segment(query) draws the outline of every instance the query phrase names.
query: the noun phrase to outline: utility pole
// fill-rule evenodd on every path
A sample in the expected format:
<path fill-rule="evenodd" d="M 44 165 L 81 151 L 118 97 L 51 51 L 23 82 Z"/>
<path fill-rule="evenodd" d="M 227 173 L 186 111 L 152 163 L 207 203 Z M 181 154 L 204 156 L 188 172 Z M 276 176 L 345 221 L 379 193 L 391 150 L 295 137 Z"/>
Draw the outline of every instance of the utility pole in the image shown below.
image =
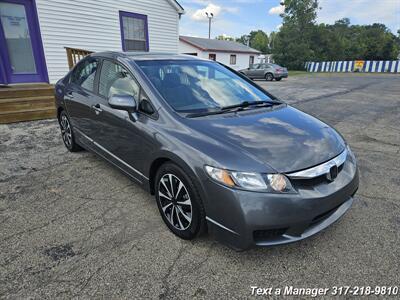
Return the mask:
<path fill-rule="evenodd" d="M 209 32 L 208 37 L 210 40 L 211 32 L 211 20 L 214 16 L 213 13 L 211 13 L 205 12 L 206 15 L 209 20 Z"/>

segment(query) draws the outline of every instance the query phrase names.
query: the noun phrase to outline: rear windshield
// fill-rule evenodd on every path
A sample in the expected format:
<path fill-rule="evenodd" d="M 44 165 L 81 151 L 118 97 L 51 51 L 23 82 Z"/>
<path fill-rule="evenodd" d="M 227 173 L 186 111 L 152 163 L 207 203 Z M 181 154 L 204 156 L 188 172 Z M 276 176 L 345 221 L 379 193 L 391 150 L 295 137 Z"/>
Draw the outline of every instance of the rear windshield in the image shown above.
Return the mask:
<path fill-rule="evenodd" d="M 135 61 L 144 72 L 163 97 L 176 111 L 189 113 L 196 112 L 211 111 L 226 106 L 239 104 L 245 101 L 251 102 L 256 101 L 264 101 L 272 99 L 266 93 L 251 84 L 233 72 L 217 63 L 197 60 L 154 60 L 150 61 Z"/>

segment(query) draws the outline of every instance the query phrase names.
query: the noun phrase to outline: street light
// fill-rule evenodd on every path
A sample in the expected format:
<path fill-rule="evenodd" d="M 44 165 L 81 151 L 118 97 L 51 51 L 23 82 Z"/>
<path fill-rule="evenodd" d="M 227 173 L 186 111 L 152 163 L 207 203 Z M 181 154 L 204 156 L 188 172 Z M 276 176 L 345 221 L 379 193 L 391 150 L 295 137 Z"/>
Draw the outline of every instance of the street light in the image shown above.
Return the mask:
<path fill-rule="evenodd" d="M 211 26 L 211 20 L 214 16 L 213 13 L 211 13 L 205 12 L 206 15 L 209 20 L 209 33 L 208 37 L 210 40 Z"/>

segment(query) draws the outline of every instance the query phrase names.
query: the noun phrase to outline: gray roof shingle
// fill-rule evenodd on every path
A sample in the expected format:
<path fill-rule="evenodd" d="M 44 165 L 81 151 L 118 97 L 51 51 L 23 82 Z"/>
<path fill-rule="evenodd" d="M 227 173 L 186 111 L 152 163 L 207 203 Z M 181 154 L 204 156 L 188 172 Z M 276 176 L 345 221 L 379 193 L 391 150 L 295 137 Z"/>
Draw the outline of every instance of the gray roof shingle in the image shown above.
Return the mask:
<path fill-rule="evenodd" d="M 261 52 L 257 50 L 239 43 L 231 41 L 212 39 L 194 37 L 186 36 L 179 36 L 180 40 L 185 42 L 191 45 L 204 51 L 215 51 L 226 52 L 247 53 L 260 54 Z"/>

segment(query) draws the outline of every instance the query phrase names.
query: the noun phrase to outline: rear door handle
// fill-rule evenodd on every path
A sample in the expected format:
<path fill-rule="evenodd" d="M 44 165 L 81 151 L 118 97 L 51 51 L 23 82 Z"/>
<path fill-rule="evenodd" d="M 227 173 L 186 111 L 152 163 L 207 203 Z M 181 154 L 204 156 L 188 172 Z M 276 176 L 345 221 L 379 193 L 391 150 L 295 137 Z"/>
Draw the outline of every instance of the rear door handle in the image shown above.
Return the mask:
<path fill-rule="evenodd" d="M 92 107 L 95 111 L 97 115 L 98 114 L 102 112 L 103 111 L 100 106 L 100 104 L 95 104 L 97 105 L 93 105 Z"/>

